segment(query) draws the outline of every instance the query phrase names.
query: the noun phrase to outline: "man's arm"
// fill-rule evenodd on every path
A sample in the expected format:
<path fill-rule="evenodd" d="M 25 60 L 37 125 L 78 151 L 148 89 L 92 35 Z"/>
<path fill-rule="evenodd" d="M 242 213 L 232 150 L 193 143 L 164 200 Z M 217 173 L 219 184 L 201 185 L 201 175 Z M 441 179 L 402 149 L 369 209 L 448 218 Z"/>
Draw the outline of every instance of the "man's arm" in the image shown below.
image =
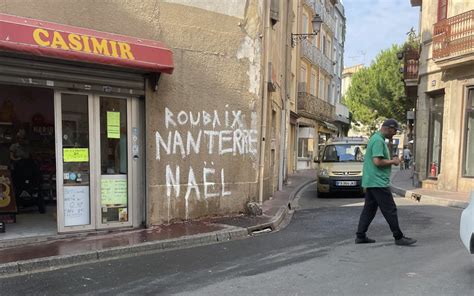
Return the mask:
<path fill-rule="evenodd" d="M 384 159 L 381 157 L 375 157 L 372 159 L 374 164 L 378 167 L 382 167 L 394 165 L 397 166 L 400 164 L 400 161 L 398 157 L 396 155 L 392 160 Z"/>

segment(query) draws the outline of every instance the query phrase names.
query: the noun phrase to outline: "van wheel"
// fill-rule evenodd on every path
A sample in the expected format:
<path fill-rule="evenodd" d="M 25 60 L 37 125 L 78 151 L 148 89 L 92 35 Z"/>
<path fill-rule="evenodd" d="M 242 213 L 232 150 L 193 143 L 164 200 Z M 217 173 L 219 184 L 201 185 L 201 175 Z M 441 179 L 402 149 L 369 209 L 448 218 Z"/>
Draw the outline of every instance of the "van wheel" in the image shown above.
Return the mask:
<path fill-rule="evenodd" d="M 317 191 L 317 197 L 320 198 L 326 198 L 327 197 L 327 193 L 322 193 L 324 192 Z"/>

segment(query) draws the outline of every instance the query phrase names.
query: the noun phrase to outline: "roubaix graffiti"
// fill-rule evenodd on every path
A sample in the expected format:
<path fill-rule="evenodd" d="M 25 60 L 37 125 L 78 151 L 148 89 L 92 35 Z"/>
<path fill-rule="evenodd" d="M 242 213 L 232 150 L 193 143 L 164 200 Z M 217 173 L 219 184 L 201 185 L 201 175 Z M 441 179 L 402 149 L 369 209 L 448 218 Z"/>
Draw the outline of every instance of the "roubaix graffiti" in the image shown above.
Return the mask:
<path fill-rule="evenodd" d="M 189 199 L 193 197 L 198 200 L 219 197 L 231 196 L 232 194 L 226 187 L 224 168 L 216 168 L 214 161 L 225 157 L 236 157 L 246 155 L 257 156 L 257 146 L 256 113 L 252 111 L 250 121 L 246 123 L 246 117 L 241 110 L 227 110 L 219 112 L 215 110 L 211 112 L 204 111 L 182 111 L 175 113 L 166 107 L 164 120 L 166 131 L 156 132 L 156 159 L 166 161 L 165 156 L 178 155 L 183 159 L 198 155 L 203 163 L 202 167 L 196 168 L 190 166 L 184 170 L 177 164 L 167 164 L 165 168 L 166 190 L 169 211 L 171 197 L 180 198 L 184 196 L 186 211 L 186 220 L 188 216 Z M 187 183 L 182 184 L 182 176 L 187 175 Z"/>

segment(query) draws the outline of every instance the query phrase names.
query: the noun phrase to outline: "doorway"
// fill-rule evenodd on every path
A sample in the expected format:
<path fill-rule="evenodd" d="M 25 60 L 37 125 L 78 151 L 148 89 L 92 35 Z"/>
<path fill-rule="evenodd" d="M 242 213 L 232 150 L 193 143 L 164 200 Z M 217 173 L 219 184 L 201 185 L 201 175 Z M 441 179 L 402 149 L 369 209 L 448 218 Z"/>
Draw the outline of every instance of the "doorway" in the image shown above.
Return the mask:
<path fill-rule="evenodd" d="M 0 233 L 0 240 L 19 239 L 32 236 L 53 235 L 57 233 L 56 220 L 57 206 L 56 177 L 56 164 L 54 140 L 54 91 L 51 89 L 27 86 L 0 84 L 0 221 L 6 222 L 5 233 Z"/>
<path fill-rule="evenodd" d="M 430 98 L 430 103 L 429 122 L 428 161 L 427 172 L 428 178 L 436 179 L 440 173 L 442 168 L 442 161 L 441 157 L 442 153 L 442 143 L 443 123 L 444 101 L 444 94 L 440 94 Z"/>
<path fill-rule="evenodd" d="M 57 170 L 59 178 L 57 182 L 58 194 L 58 229 L 60 233 L 132 226 L 135 210 L 136 177 L 133 172 L 133 167 L 137 165 L 136 161 L 139 157 L 136 127 L 132 128 L 132 121 L 138 118 L 137 98 L 132 98 L 85 93 L 63 92 L 55 92 L 56 143 Z"/>

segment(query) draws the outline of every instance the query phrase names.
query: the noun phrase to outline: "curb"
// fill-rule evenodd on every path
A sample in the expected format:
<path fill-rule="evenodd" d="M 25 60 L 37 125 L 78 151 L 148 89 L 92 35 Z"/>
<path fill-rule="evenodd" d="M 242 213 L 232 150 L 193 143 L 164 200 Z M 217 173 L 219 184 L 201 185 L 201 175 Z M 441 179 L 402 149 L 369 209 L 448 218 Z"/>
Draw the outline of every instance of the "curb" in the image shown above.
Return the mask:
<path fill-rule="evenodd" d="M 116 247 L 84 253 L 40 258 L 2 264 L 0 264 L 0 277 L 19 275 L 34 272 L 52 270 L 77 265 L 133 256 L 186 248 L 205 245 L 209 245 L 232 240 L 241 239 L 248 236 L 248 230 L 240 227 L 228 227 L 230 229 L 202 234 L 181 237 L 177 239 L 171 239 L 151 242 L 147 242 L 130 246 Z"/>
<path fill-rule="evenodd" d="M 450 207 L 464 209 L 470 204 L 468 202 L 449 199 L 435 197 L 424 195 L 408 190 L 401 188 L 396 187 L 391 184 L 390 187 L 392 192 L 405 198 L 411 199 L 420 203 L 427 204 L 432 204 L 440 206 Z"/>
<path fill-rule="evenodd" d="M 396 187 L 391 184 L 390 183 L 390 188 L 392 192 L 393 193 L 398 194 L 396 195 L 403 196 L 403 198 L 406 194 L 406 189 Z"/>
<path fill-rule="evenodd" d="M 15 276 L 35 272 L 53 270 L 78 265 L 116 259 L 180 249 L 213 244 L 233 240 L 241 239 L 247 237 L 256 231 L 270 228 L 273 231 L 278 229 L 286 218 L 293 214 L 291 207 L 291 203 L 297 194 L 307 185 L 315 181 L 315 179 L 311 179 L 301 184 L 291 192 L 286 206 L 281 206 L 269 222 L 263 223 L 245 228 L 232 226 L 227 229 L 213 232 L 165 240 L 141 243 L 135 245 L 110 248 L 83 253 L 39 258 L 8 263 L 0 264 L 0 277 Z"/>
<path fill-rule="evenodd" d="M 271 231 L 275 231 L 275 230 L 279 229 L 283 221 L 285 221 L 288 216 L 293 214 L 291 202 L 293 201 L 296 196 L 303 188 L 311 183 L 316 181 L 316 177 L 315 179 L 311 179 L 306 181 L 301 184 L 291 192 L 289 196 L 287 206 L 281 206 L 273 218 L 268 222 L 263 223 L 247 227 L 248 233 L 250 236 L 253 232 L 267 229 L 271 229 Z"/>
<path fill-rule="evenodd" d="M 288 207 L 291 209 L 292 208 L 291 203 L 295 198 L 298 193 L 305 187 L 310 184 L 314 182 L 317 182 L 317 178 L 313 178 L 315 179 L 311 179 L 303 183 L 296 189 L 290 194 L 289 199 Z"/>
<path fill-rule="evenodd" d="M 412 199 L 421 203 L 428 204 L 432 204 L 440 206 L 450 207 L 464 209 L 468 206 L 468 202 L 449 199 L 434 197 L 426 195 L 422 195 L 409 190 L 407 190 L 405 195 L 405 199 L 406 198 Z"/>

